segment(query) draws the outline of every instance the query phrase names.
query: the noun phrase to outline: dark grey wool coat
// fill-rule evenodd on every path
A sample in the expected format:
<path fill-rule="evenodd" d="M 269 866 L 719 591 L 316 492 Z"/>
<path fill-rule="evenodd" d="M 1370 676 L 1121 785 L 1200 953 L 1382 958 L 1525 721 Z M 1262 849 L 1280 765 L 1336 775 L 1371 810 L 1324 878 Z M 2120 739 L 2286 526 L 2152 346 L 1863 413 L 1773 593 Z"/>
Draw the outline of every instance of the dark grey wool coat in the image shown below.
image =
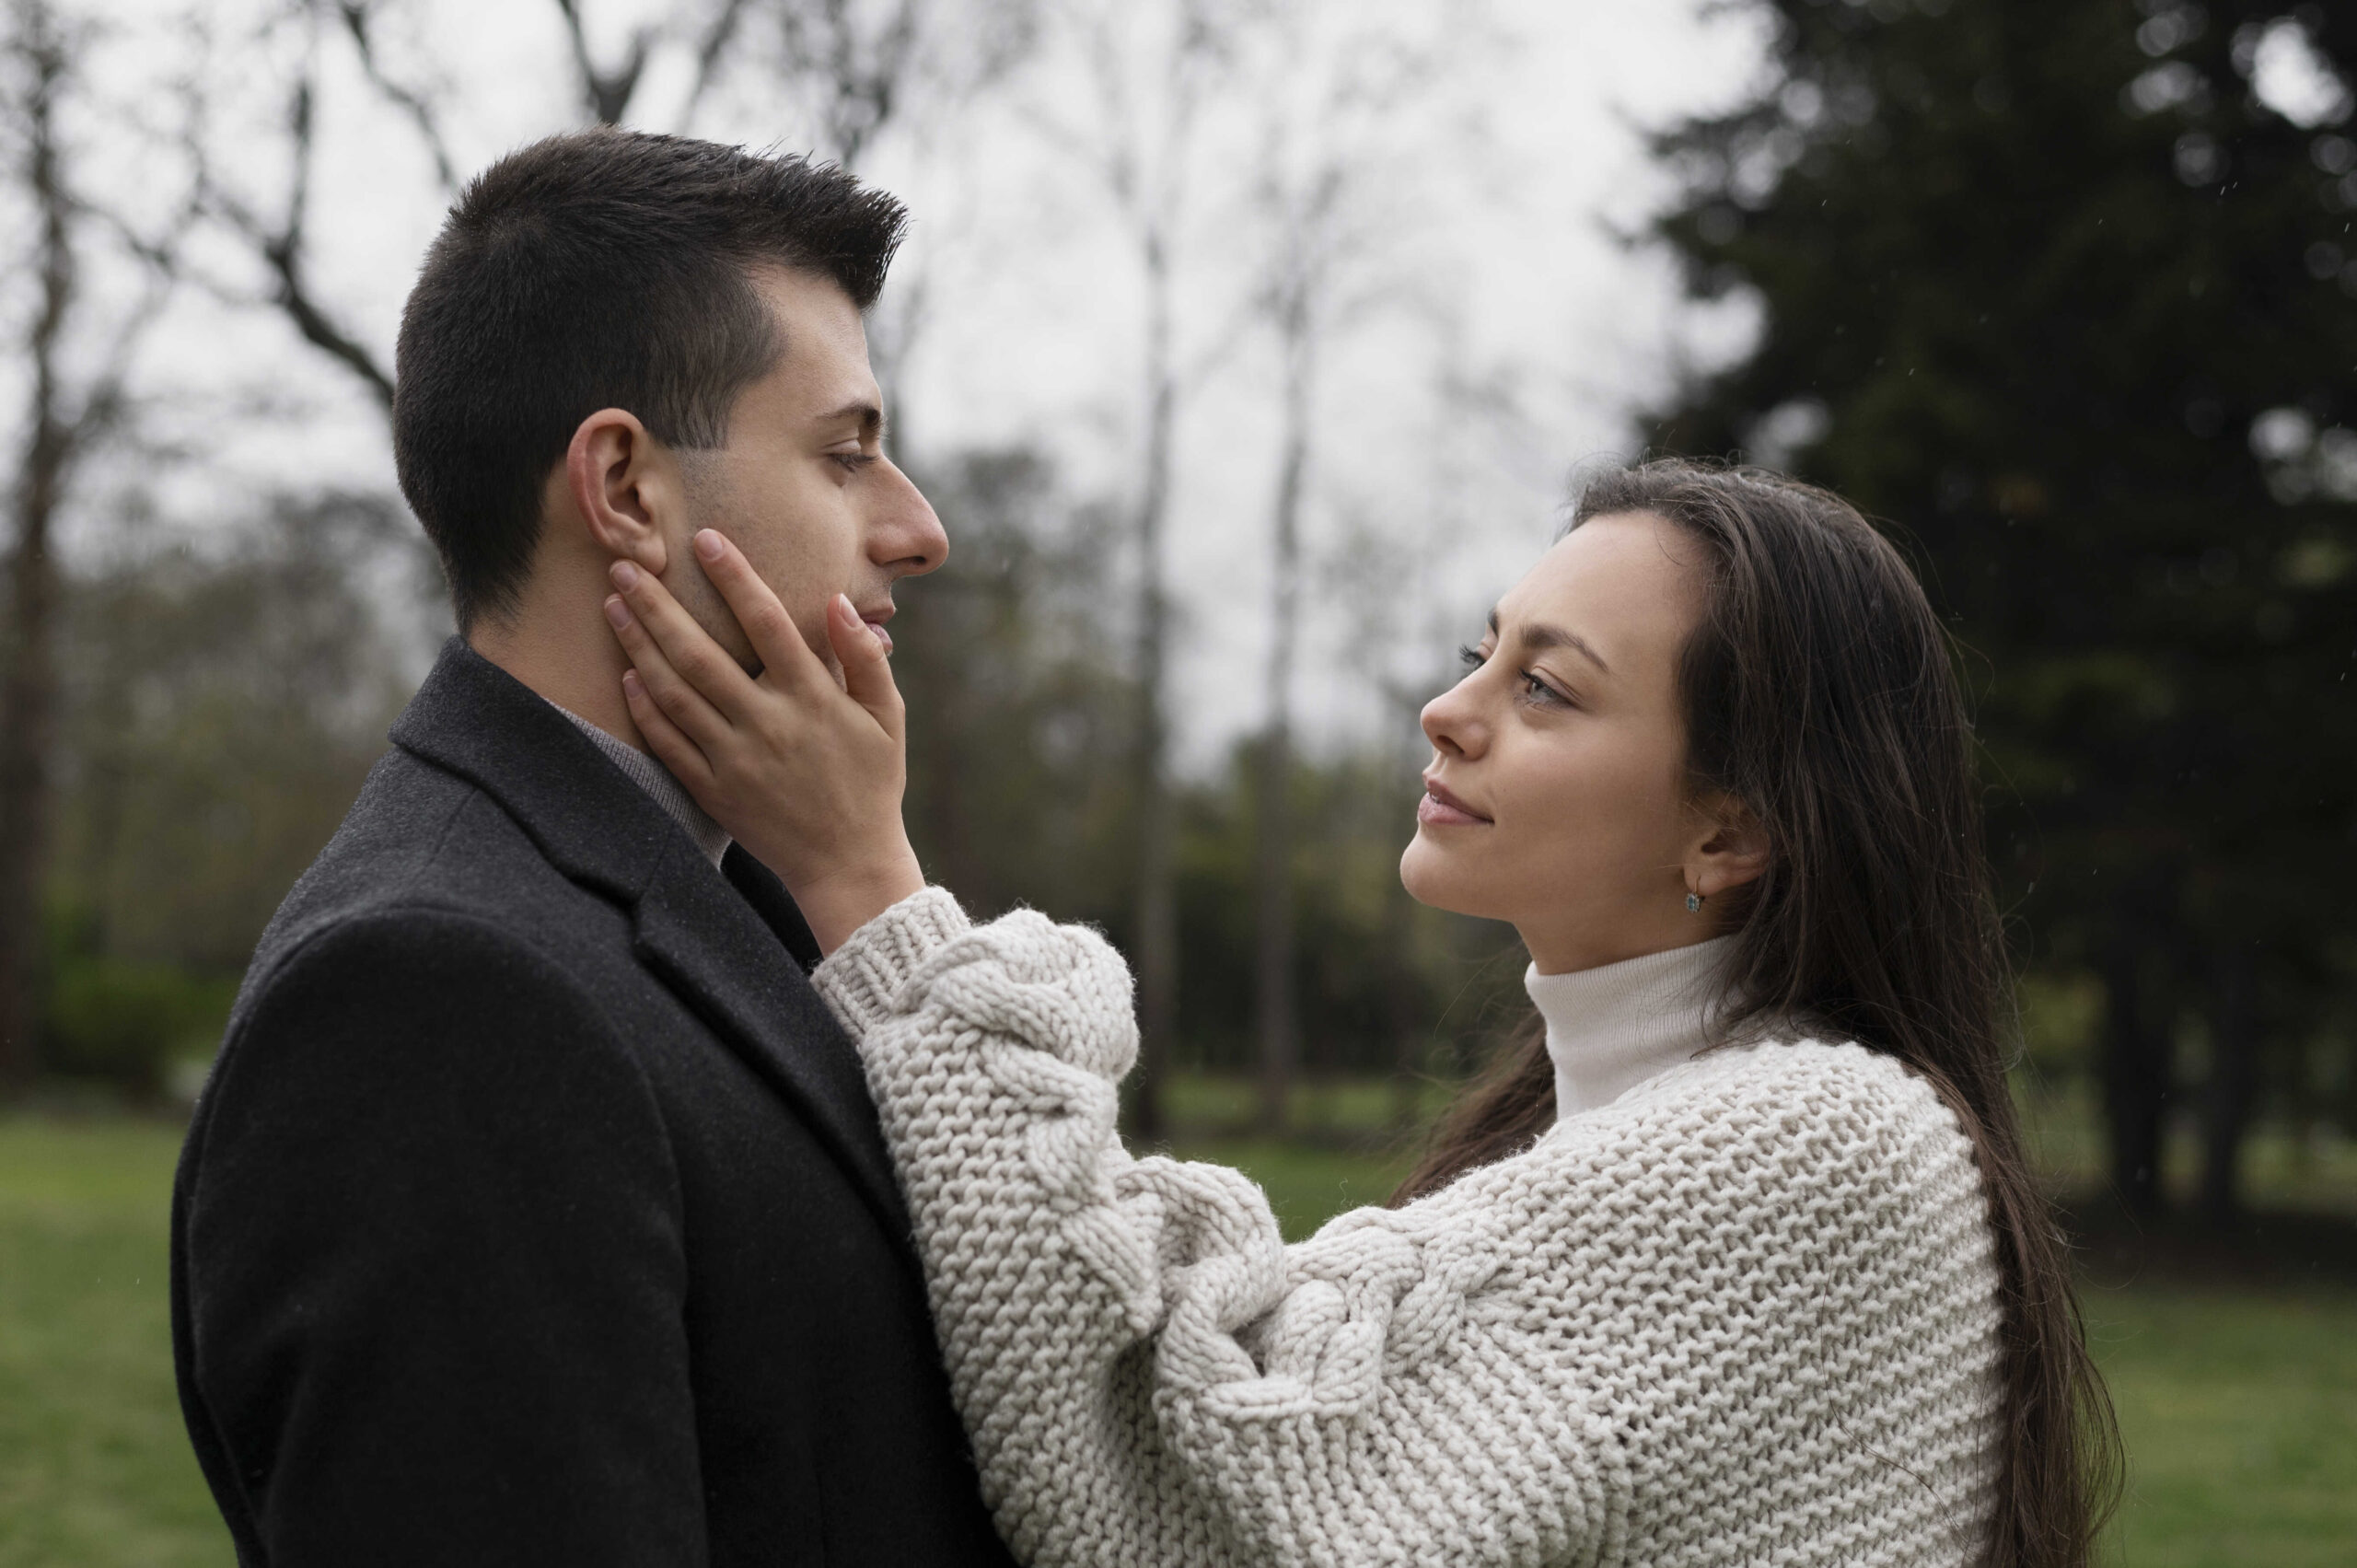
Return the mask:
<path fill-rule="evenodd" d="M 172 1301 L 180 1398 L 196 1450 L 246 1565 L 893 1564 L 1004 1563 L 937 1360 L 909 1227 L 853 1049 L 806 979 L 816 947 L 779 882 L 737 849 L 717 873 L 682 830 L 554 709 L 455 639 L 405 714 L 341 830 L 288 897 L 260 945 L 186 1144 L 174 1192 Z"/>

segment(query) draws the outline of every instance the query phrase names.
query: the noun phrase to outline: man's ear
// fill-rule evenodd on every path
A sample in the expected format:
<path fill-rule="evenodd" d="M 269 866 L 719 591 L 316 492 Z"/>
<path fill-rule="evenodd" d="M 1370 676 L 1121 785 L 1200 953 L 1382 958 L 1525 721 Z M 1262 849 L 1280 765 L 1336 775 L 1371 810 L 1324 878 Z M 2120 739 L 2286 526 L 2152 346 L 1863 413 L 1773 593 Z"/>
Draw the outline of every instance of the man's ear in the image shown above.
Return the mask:
<path fill-rule="evenodd" d="M 1709 900 L 1755 881 L 1768 867 L 1771 848 L 1768 833 L 1749 807 L 1731 795 L 1717 794 L 1695 805 L 1700 825 L 1689 849 L 1683 868 L 1688 888 Z"/>
<path fill-rule="evenodd" d="M 565 456 L 566 483 L 575 509 L 594 545 L 613 559 L 626 559 L 659 577 L 667 567 L 667 533 L 685 518 L 677 515 L 685 504 L 679 464 L 666 447 L 650 435 L 637 417 L 623 410 L 609 407 L 586 417 L 574 434 Z"/>

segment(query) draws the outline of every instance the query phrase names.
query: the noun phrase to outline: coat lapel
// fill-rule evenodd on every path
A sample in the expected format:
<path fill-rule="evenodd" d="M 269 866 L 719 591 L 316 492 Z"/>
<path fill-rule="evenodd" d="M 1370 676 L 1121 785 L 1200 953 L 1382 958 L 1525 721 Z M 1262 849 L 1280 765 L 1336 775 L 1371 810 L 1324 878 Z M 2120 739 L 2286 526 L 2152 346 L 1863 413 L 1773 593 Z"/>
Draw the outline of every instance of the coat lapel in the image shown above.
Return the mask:
<path fill-rule="evenodd" d="M 631 910 L 636 957 L 798 1114 L 861 1191 L 891 1235 L 905 1241 L 911 1230 L 854 1049 L 807 977 L 818 953 L 805 924 L 777 879 L 734 849 L 725 879 L 668 814 L 608 761 L 563 714 L 454 637 L 391 732 L 395 744 L 479 785 L 503 806 L 559 871 Z"/>
<path fill-rule="evenodd" d="M 906 1238 L 912 1233 L 855 1051 L 776 929 L 680 835 L 679 852 L 666 855 L 635 908 L 638 956 L 787 1098 L 867 1196 L 878 1218 L 894 1236 Z"/>

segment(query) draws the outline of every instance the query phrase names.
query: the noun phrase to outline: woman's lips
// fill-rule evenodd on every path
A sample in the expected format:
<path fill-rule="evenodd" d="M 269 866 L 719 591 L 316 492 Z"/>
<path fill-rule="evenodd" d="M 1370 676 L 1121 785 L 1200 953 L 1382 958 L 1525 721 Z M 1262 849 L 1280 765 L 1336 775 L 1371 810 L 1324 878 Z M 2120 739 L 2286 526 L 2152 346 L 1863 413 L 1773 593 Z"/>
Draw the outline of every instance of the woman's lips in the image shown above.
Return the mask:
<path fill-rule="evenodd" d="M 1420 823 L 1430 825 L 1487 825 L 1492 819 L 1476 812 L 1434 781 L 1426 780 L 1426 795 L 1419 802 L 1417 816 Z"/>

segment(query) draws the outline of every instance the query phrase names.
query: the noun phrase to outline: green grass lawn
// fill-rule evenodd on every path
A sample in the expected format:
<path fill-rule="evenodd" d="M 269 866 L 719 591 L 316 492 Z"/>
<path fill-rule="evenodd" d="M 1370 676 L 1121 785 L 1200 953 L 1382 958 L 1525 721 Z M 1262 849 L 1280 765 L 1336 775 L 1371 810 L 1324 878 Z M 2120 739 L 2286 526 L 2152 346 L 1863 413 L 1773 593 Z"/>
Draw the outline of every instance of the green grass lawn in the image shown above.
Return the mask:
<path fill-rule="evenodd" d="M 2270 1297 L 2143 1289 L 2087 1293 L 2091 1336 L 2110 1386 L 2130 1459 L 2128 1493 L 2116 1530 L 2113 1561 L 2137 1568 L 2344 1568 L 2357 1562 L 2357 1294 L 2320 1294 Z"/>
<path fill-rule="evenodd" d="M 147 1568 L 231 1563 L 231 1552 L 186 1444 L 172 1389 L 165 1287 L 168 1191 L 179 1132 L 152 1122 L 0 1121 L 0 1568 Z M 2131 1456 L 2131 1484 L 2110 1560 L 2131 1568 L 2339 1568 L 2357 1561 L 2357 1295 L 2319 1290 L 2267 1295 L 2142 1286 L 2089 1291 L 2087 1305 L 2098 1355 L 2111 1382 Z M 1301 1237 L 1339 1209 L 1383 1200 L 1404 1164 L 1269 1141 L 1225 1139 L 1182 1144 L 1179 1153 L 1241 1165 L 1268 1188 L 1289 1236 Z"/>
<path fill-rule="evenodd" d="M 0 1568 L 171 1568 L 233 1563 L 231 1546 L 191 1452 L 176 1400 L 170 1355 L 167 1282 L 168 1185 L 180 1135 L 176 1128 L 135 1121 L 56 1122 L 0 1121 Z"/>

